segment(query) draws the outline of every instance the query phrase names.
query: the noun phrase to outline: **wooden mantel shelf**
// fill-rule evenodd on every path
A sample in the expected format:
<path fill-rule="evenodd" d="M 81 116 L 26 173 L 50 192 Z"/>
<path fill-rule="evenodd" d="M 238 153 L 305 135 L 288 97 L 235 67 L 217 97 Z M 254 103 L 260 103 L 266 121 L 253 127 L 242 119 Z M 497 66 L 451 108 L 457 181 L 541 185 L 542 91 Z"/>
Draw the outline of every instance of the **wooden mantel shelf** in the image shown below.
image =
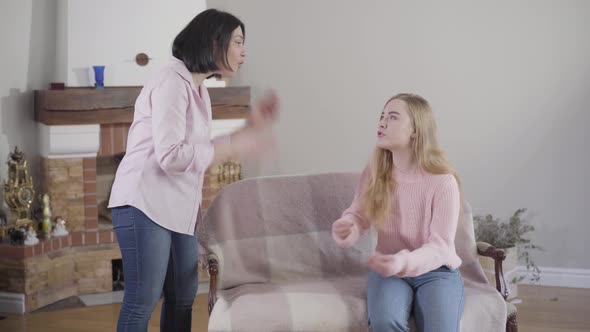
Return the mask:
<path fill-rule="evenodd" d="M 108 87 L 102 90 L 97 90 L 93 88 L 68 88 L 64 90 L 35 90 L 35 121 L 50 125 L 104 124 L 125 123 L 132 123 L 134 105 L 142 87 L 132 87 Z M 212 104 L 213 119 L 242 119 L 246 118 L 250 108 L 250 87 L 226 87 L 222 88 L 208 88 Z"/>

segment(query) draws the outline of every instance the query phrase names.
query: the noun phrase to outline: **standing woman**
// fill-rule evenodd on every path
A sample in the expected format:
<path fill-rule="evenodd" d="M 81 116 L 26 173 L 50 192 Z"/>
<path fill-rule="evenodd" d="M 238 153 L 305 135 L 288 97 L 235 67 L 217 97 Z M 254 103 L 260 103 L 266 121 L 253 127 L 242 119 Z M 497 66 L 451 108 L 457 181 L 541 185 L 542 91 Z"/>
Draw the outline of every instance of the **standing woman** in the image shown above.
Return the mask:
<path fill-rule="evenodd" d="M 272 125 L 278 112 L 278 99 L 272 94 L 262 98 L 252 111 L 246 126 L 230 135 L 211 141 L 210 137 L 212 120 L 211 101 L 203 81 L 210 76 L 233 77 L 244 62 L 245 54 L 244 46 L 245 34 L 244 23 L 229 13 L 211 9 L 200 13 L 176 36 L 172 47 L 173 59 L 145 84 L 136 101 L 134 119 L 129 131 L 127 151 L 117 171 L 110 198 L 114 228 L 122 254 L 125 283 L 124 299 L 117 326 L 117 331 L 147 331 L 148 321 L 162 293 L 164 297 L 161 314 L 161 331 L 190 331 L 192 307 L 198 287 L 197 266 L 198 261 L 196 227 L 199 218 L 204 174 L 210 165 L 223 162 L 233 157 L 258 157 L 269 146 L 266 133 Z"/>

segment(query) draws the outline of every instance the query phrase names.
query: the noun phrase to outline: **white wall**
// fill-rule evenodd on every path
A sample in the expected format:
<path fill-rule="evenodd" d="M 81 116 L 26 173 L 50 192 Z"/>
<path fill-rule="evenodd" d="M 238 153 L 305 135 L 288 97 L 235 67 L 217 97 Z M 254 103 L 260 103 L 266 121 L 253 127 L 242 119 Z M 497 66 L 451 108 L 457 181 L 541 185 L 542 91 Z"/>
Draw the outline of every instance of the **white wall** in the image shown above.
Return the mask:
<path fill-rule="evenodd" d="M 39 173 L 38 165 L 39 155 L 39 150 L 37 142 L 37 126 L 33 119 L 33 90 L 46 88 L 47 84 L 51 81 L 54 70 L 55 57 L 56 19 L 56 1 L 6 0 L 0 2 L 0 43 L 1 47 L 0 56 L 0 106 L 0 180 L 5 181 L 8 175 L 6 161 L 9 153 L 16 146 L 25 153 L 36 186 L 38 187 Z M 3 205 L 3 193 L 0 197 Z"/>
<path fill-rule="evenodd" d="M 59 71 L 57 75 L 69 86 L 94 86 L 93 65 L 105 65 L 105 86 L 119 86 L 142 85 L 152 72 L 167 62 L 171 56 L 171 46 L 175 36 L 200 12 L 207 8 L 204 0 L 177 0 L 164 2 L 156 0 L 104 0 L 100 1 L 86 0 L 59 0 L 59 16 L 64 19 L 59 21 L 58 51 L 60 55 L 57 67 Z M 147 54 L 151 59 L 148 65 L 143 67 L 136 64 L 135 55 L 142 52 Z"/>
<path fill-rule="evenodd" d="M 431 102 L 437 116 L 442 143 L 463 178 L 465 192 L 476 213 L 491 213 L 505 218 L 520 207 L 528 208 L 532 223 L 538 228 L 534 237 L 547 251 L 536 256 L 539 266 L 590 269 L 590 261 L 584 251 L 590 228 L 587 206 L 590 202 L 589 150 L 590 134 L 590 109 L 587 98 L 590 94 L 590 2 L 582 0 L 551 1 L 547 0 L 475 2 L 465 0 L 449 2 L 429 1 L 282 1 L 262 0 L 238 1 L 208 0 L 209 7 L 225 9 L 240 17 L 246 24 L 247 62 L 235 84 L 252 86 L 255 95 L 269 87 L 277 88 L 283 104 L 280 122 L 277 127 L 280 150 L 278 162 L 263 172 L 280 174 L 337 171 L 359 171 L 364 165 L 374 143 L 378 115 L 386 99 L 396 93 L 406 91 L 422 94 Z"/>

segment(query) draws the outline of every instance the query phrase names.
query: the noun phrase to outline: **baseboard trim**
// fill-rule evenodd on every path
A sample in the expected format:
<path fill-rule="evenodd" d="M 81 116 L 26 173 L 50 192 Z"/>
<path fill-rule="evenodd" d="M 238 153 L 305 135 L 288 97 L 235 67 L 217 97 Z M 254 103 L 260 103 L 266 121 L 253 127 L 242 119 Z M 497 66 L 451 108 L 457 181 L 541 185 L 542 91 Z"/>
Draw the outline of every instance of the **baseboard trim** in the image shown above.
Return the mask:
<path fill-rule="evenodd" d="M 16 293 L 0 292 L 0 312 L 10 314 L 25 314 L 25 294 Z"/>
<path fill-rule="evenodd" d="M 566 268 L 544 267 L 538 267 L 541 271 L 540 276 L 540 280 L 537 282 L 533 282 L 526 278 L 518 284 L 523 284 L 545 286 L 567 287 L 570 288 L 590 288 L 590 269 L 572 269 Z M 518 276 L 526 276 L 526 266 L 518 266 Z"/>

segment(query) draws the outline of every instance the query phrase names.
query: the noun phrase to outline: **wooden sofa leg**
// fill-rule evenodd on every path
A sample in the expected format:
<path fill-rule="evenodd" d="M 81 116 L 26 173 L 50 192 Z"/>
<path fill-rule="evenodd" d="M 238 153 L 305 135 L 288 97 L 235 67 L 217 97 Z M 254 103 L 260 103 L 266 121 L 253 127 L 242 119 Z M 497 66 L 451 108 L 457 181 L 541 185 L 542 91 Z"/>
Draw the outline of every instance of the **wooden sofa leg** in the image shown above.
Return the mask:
<path fill-rule="evenodd" d="M 517 321 L 516 313 L 514 313 L 510 315 L 507 320 L 506 329 L 507 332 L 518 332 Z"/>

